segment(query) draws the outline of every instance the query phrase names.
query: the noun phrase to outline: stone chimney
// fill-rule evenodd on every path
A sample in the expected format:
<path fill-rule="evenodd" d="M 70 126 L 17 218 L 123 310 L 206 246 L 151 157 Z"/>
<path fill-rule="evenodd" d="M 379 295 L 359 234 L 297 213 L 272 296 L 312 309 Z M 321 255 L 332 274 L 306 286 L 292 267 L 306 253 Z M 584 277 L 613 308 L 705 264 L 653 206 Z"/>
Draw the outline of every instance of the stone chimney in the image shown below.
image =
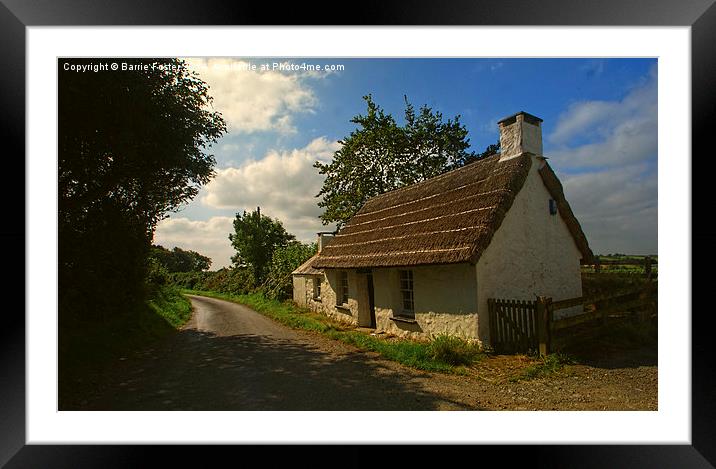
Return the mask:
<path fill-rule="evenodd" d="M 317 233 L 318 237 L 317 243 L 318 245 L 318 253 L 322 252 L 322 248 L 329 244 L 333 238 L 335 233 L 331 232 L 319 232 Z"/>
<path fill-rule="evenodd" d="M 536 156 L 542 156 L 542 136 L 541 125 L 542 119 L 522 111 L 521 112 L 505 118 L 498 122 L 500 133 L 500 161 L 502 161 L 518 156 L 524 153 L 530 153 Z"/>

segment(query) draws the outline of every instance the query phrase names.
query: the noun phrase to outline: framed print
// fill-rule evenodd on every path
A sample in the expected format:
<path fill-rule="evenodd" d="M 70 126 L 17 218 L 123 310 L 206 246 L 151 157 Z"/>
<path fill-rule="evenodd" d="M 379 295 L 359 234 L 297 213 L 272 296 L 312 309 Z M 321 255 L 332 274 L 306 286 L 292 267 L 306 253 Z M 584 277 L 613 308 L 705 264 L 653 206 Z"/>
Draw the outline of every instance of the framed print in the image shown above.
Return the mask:
<path fill-rule="evenodd" d="M 3 330 L 0 397 L 0 462 L 9 466 L 121 465 L 170 452 L 187 458 L 189 451 L 153 445 L 291 444 L 303 456 L 313 444 L 356 445 L 345 450 L 355 464 L 362 444 L 481 445 L 477 450 L 504 456 L 505 444 L 527 461 L 550 461 L 557 466 L 713 467 L 716 458 L 709 316 L 696 307 L 694 291 L 709 291 L 695 267 L 706 264 L 707 242 L 714 237 L 699 209 L 712 198 L 691 189 L 709 173 L 704 149 L 714 115 L 716 10 L 711 1 L 611 3 L 576 8 L 560 3 L 459 2 L 447 9 L 419 1 L 408 10 L 397 2 L 361 5 L 349 18 L 272 11 L 259 4 L 240 11 L 221 2 L 174 3 L 168 10 L 133 1 L 97 6 L 79 2 L 1 2 L 3 128 L 19 169 L 8 174 L 24 173 L 26 204 L 7 204 L 16 221 L 3 226 L 3 239 L 26 248 L 21 262 L 19 249 L 9 249 L 10 265 L 25 265 L 25 316 L 7 314 Z M 584 290 L 584 269 L 612 269 L 632 251 L 650 285 L 654 276 L 662 277 L 662 289 L 639 291 L 639 301 L 660 304 L 657 348 L 614 374 L 609 364 L 572 379 L 610 375 L 614 396 L 582 396 L 589 388 L 545 383 L 544 392 L 568 397 L 516 404 L 524 396 L 511 397 L 520 378 L 568 365 L 569 356 L 556 353 L 558 330 L 590 311 L 607 323 L 611 304 Z M 209 281 L 232 283 L 238 295 L 262 292 L 251 306 L 275 321 L 255 316 L 278 340 L 243 331 L 240 339 L 228 317 L 246 312 L 238 308 L 222 314 L 222 326 L 196 325 L 198 311 L 205 307 L 207 324 L 216 320 L 216 302 L 163 295 L 151 301 L 157 312 L 172 302 L 186 302 L 183 318 L 164 317 L 173 328 L 181 328 L 184 341 L 149 347 L 140 362 L 128 355 L 117 358 L 116 377 L 85 393 L 81 365 L 68 386 L 58 378 L 69 367 L 59 350 L 69 341 L 111 340 L 81 330 L 90 320 L 78 313 L 67 323 L 57 314 L 58 304 L 73 304 L 73 311 L 103 311 L 114 324 L 120 308 L 146 292 L 128 287 L 132 275 L 151 276 L 157 291 L 172 281 L 189 292 L 210 291 Z M 378 361 L 397 338 L 430 339 L 430 361 L 441 353 L 457 353 L 450 334 L 498 352 L 523 347 L 536 357 L 519 374 L 493 384 L 486 365 L 478 378 L 457 362 L 421 362 L 408 381 L 393 361 L 367 367 L 354 350 L 363 340 Z M 392 164 L 382 178 L 372 178 L 386 160 L 369 160 L 370 170 L 332 187 L 327 182 L 342 178 L 346 168 L 337 166 L 343 154 L 351 171 L 365 141 L 382 138 L 393 159 L 411 155 L 405 164 Z M 460 394 L 423 393 L 411 386 L 440 367 L 474 378 Z M 277 241 L 268 256 L 251 257 L 246 244 L 255 223 L 270 223 Z M 546 276 L 528 266 L 534 261 L 557 282 L 528 303 L 520 279 Z M 139 155 L 117 173 L 108 171 L 118 147 L 131 154 L 138 142 L 155 157 Z M 428 152 L 418 172 L 416 144 L 438 128 L 440 151 Z M 131 185 L 100 187 L 100 174 L 110 179 L 141 167 Z M 526 231 L 514 214 L 540 207 L 540 222 Z M 208 372 L 256 379 L 256 384 L 233 387 Z M 140 271 L 121 263 L 145 248 L 150 260 Z M 84 154 L 94 144 L 105 160 L 66 160 L 63 153 Z M 507 275 L 493 265 L 530 246 Z M 105 139 L 83 125 L 100 122 L 103 128 L 129 128 Z M 187 155 L 186 168 L 173 172 L 157 162 Z M 327 368 L 316 350 L 345 363 L 345 369 Z M 279 307 L 282 299 L 304 307 L 300 316 Z M 304 327 L 299 340 L 275 323 Z M 131 85 L 114 86 L 111 71 L 122 72 Z M 102 103 L 120 103 L 121 114 L 104 113 Z M 541 258 L 535 251 L 565 238 Z M 92 346 L 72 359 L 85 364 Z M 84 287 L 71 291 L 57 286 L 68 281 Z M 145 116 L 172 114 L 172 120 L 146 120 Z M 340 324 L 364 329 L 359 339 Z M 307 346 L 307 335 L 330 332 Z M 533 236 L 509 236 L 506 226 Z M 335 322 L 325 323 L 310 314 L 323 313 Z M 569 154 L 590 162 L 570 165 Z M 199 264 L 181 271 L 179 260 Z M 635 242 L 614 242 L 620 232 Z M 151 399 L 134 398 L 151 388 Z M 527 186 L 534 198 L 518 197 Z M 351 186 L 363 197 L 351 200 Z"/>

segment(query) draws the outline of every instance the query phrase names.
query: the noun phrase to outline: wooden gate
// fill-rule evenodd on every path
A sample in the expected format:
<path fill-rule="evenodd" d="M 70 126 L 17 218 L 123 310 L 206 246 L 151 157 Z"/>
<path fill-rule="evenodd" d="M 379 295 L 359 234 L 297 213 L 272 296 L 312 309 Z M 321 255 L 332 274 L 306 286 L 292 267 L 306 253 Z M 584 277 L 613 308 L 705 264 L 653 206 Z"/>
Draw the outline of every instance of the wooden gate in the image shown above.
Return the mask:
<path fill-rule="evenodd" d="M 498 353 L 525 353 L 531 350 L 537 351 L 539 347 L 539 330 L 537 308 L 537 301 L 527 301 L 500 299 L 488 299 L 490 342 L 494 351 Z"/>
<path fill-rule="evenodd" d="M 614 314 L 635 315 L 641 321 L 651 320 L 657 316 L 657 283 L 650 281 L 643 286 L 589 297 L 571 298 L 553 302 L 551 297 L 538 296 L 536 301 L 526 301 L 488 298 L 490 344 L 496 353 L 522 353 L 534 351 L 544 356 L 550 352 L 554 332 L 599 318 L 604 326 L 609 316 Z M 584 305 L 585 312 L 554 320 L 554 311 Z"/>

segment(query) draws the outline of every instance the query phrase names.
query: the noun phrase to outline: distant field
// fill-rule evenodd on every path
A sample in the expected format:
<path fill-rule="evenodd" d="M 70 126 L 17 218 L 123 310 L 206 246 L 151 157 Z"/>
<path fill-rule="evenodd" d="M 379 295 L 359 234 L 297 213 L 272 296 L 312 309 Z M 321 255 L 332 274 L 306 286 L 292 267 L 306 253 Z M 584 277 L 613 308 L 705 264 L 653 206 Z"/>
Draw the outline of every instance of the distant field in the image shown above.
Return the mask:
<path fill-rule="evenodd" d="M 613 254 L 607 254 L 605 255 L 598 255 L 599 259 L 603 261 L 606 260 L 613 260 L 617 261 L 622 260 L 628 261 L 629 260 L 643 260 L 647 257 L 653 258 L 651 260 L 658 261 L 658 255 L 635 255 Z"/>
<path fill-rule="evenodd" d="M 651 258 L 652 262 L 651 269 L 653 275 L 658 273 L 658 255 L 638 255 L 616 254 L 595 255 L 599 259 L 600 267 L 600 273 L 625 273 L 644 274 L 644 261 L 646 257 Z M 594 267 L 591 265 L 582 265 L 582 273 L 589 273 L 594 272 Z"/>

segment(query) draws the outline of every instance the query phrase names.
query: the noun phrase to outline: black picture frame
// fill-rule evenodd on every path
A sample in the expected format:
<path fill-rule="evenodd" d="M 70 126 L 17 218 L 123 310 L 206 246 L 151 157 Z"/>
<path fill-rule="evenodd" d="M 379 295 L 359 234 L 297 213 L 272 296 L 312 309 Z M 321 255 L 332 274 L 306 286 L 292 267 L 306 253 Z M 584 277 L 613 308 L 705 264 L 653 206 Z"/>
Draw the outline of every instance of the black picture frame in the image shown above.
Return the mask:
<path fill-rule="evenodd" d="M 371 0 L 352 5 L 351 15 L 339 15 L 335 3 L 313 2 L 280 9 L 268 2 L 236 3 L 207 0 L 93 2 L 89 0 L 0 0 L 0 117 L 5 169 L 19 181 L 25 181 L 25 128 L 26 28 L 30 26 L 191 25 L 280 25 L 297 24 L 320 25 L 527 25 L 691 26 L 692 122 L 692 154 L 702 156 L 698 161 L 692 157 L 692 192 L 712 174 L 713 149 L 706 151 L 716 112 L 716 55 L 716 7 L 713 0 L 650 0 L 578 2 L 568 0 L 520 1 L 515 0 L 455 1 L 449 4 L 421 0 L 408 2 Z M 205 458 L 200 447 L 108 445 L 77 446 L 69 445 L 27 445 L 25 435 L 25 320 L 18 307 L 6 309 L 0 333 L 0 464 L 9 467 L 120 467 L 144 466 L 149 457 L 159 456 L 169 465 L 171 459 L 187 462 L 193 459 L 218 463 L 230 447 L 212 448 L 210 460 Z M 521 445 L 509 449 L 511 462 L 518 458 L 540 467 L 713 467 L 716 462 L 716 399 L 710 309 L 692 315 L 692 445 Z M 6 215 L 13 223 L 3 223 L 0 234 L 8 247 L 23 245 L 26 252 L 6 247 L 6 267 L 11 266 L 16 283 L 23 279 L 22 291 L 26 291 L 25 276 L 18 272 L 27 250 L 25 227 L 25 204 L 18 203 L 18 188 L 5 184 Z M 692 252 L 707 253 L 716 236 L 707 215 L 712 195 L 692 193 Z M 356 446 L 341 450 L 341 465 L 371 464 Z M 505 455 L 505 446 L 483 446 L 467 450 L 484 461 Z M 699 263 L 692 262 L 692 292 L 708 292 L 709 274 L 698 275 Z M 280 455 L 287 461 L 295 461 L 314 452 L 311 448 L 294 447 Z M 425 459 L 424 450 L 400 452 L 401 465 Z M 21 285 L 12 285 L 18 297 Z M 274 463 L 279 453 L 270 451 Z"/>

